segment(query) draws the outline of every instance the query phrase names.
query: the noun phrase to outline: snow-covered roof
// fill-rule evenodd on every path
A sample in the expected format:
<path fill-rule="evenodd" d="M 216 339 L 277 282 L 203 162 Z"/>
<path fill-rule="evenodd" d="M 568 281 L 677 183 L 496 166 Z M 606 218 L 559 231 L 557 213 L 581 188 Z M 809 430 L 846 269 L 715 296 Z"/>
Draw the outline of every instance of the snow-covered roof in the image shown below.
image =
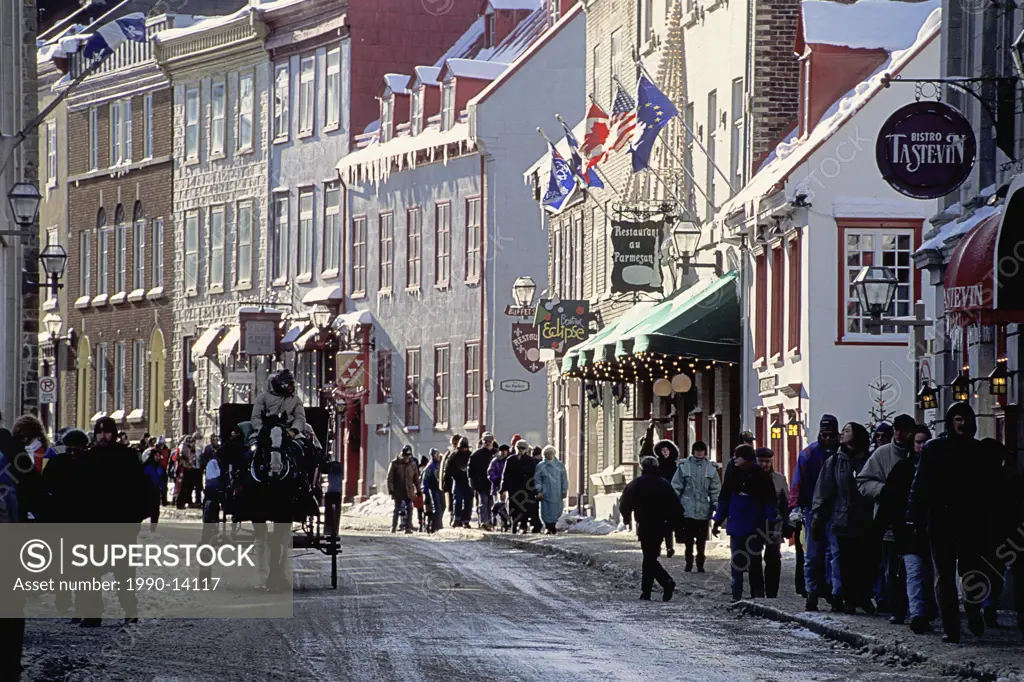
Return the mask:
<path fill-rule="evenodd" d="M 449 72 L 457 78 L 468 78 L 491 81 L 498 77 L 510 65 L 502 62 L 483 61 L 475 59 L 452 58 L 448 60 L 443 72 Z"/>
<path fill-rule="evenodd" d="M 393 164 L 397 163 L 399 171 L 416 167 L 418 152 L 427 151 L 429 163 L 435 161 L 438 148 L 441 161 L 446 164 L 448 159 L 447 145 L 455 143 L 462 145 L 462 149 L 468 151 L 475 149 L 475 145 L 469 134 L 468 122 L 460 121 L 447 131 L 441 131 L 438 126 L 432 125 L 427 127 L 417 136 L 406 135 L 396 136 L 386 143 L 374 143 L 348 154 L 339 161 L 337 169 L 348 184 L 361 184 L 367 182 L 377 185 L 388 180 Z"/>
<path fill-rule="evenodd" d="M 412 80 L 409 85 L 414 86 L 421 83 L 427 85 L 439 85 L 438 79 L 440 72 L 440 67 L 430 66 L 417 66 L 414 70 L 415 76 Z"/>
<path fill-rule="evenodd" d="M 466 30 L 458 40 L 450 46 L 448 50 L 435 62 L 434 66 L 439 68 L 443 66 L 446 61 L 451 58 L 461 58 L 473 56 L 480 43 L 482 43 L 485 31 L 484 17 L 478 17 Z"/>
<path fill-rule="evenodd" d="M 984 205 L 969 216 L 957 221 L 952 221 L 941 226 L 935 235 L 921 244 L 916 253 L 922 253 L 929 250 L 942 249 L 946 242 L 953 238 L 967 233 L 985 219 L 993 215 L 1002 214 L 1003 206 L 992 206 Z"/>
<path fill-rule="evenodd" d="M 395 94 L 408 94 L 407 87 L 411 78 L 408 75 L 392 73 L 384 74 L 384 85 L 388 88 Z"/>
<path fill-rule="evenodd" d="M 494 10 L 535 10 L 542 5 L 542 0 L 489 0 L 488 3 Z"/>
<path fill-rule="evenodd" d="M 738 194 L 724 204 L 719 213 L 723 218 L 749 206 L 753 209 L 747 212 L 748 216 L 752 215 L 761 199 L 782 183 L 821 145 L 845 124 L 879 92 L 885 88 L 883 81 L 885 73 L 897 74 L 932 40 L 938 36 L 941 28 L 941 8 L 936 7 L 918 25 L 917 39 L 906 49 L 892 52 L 888 60 L 871 75 L 834 103 L 808 135 L 802 139 L 795 135 L 787 141 L 780 143 L 769 158 Z M 794 193 L 804 187 L 799 183 L 794 189 Z M 897 2 L 885 2 L 889 6 L 901 4 Z"/>
<path fill-rule="evenodd" d="M 850 4 L 841 3 L 834 0 L 802 0 L 802 20 L 804 42 L 810 44 L 823 44 L 863 49 L 884 49 L 890 52 L 907 49 L 915 42 L 920 27 L 934 10 L 941 7 L 941 0 L 926 0 L 922 2 L 905 2 L 893 0 L 863 0 Z"/>
<path fill-rule="evenodd" d="M 254 8 L 248 5 L 236 11 L 226 15 L 202 18 L 190 25 L 184 27 L 167 29 L 157 33 L 153 38 L 159 43 L 169 41 L 229 24 L 234 21 L 249 14 Z"/>

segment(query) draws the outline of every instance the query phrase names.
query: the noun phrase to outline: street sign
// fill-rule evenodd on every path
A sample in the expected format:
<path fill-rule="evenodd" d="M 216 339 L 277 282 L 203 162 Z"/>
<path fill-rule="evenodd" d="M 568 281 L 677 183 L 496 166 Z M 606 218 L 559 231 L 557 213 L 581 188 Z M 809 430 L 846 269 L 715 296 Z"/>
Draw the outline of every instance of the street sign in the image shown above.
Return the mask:
<path fill-rule="evenodd" d="M 38 383 L 39 393 L 39 402 L 42 404 L 55 404 L 56 400 L 56 382 L 53 377 L 45 376 L 40 378 Z"/>
<path fill-rule="evenodd" d="M 508 379 L 500 381 L 499 387 L 502 391 L 513 392 L 524 392 L 529 390 L 530 384 L 528 381 L 519 379 Z"/>
<path fill-rule="evenodd" d="M 505 315 L 524 318 L 534 318 L 536 314 L 536 307 L 528 306 L 522 306 L 524 307 L 510 305 L 506 305 L 505 310 Z"/>
<path fill-rule="evenodd" d="M 255 372 L 239 371 L 227 371 L 224 383 L 231 384 L 254 385 L 256 382 Z"/>

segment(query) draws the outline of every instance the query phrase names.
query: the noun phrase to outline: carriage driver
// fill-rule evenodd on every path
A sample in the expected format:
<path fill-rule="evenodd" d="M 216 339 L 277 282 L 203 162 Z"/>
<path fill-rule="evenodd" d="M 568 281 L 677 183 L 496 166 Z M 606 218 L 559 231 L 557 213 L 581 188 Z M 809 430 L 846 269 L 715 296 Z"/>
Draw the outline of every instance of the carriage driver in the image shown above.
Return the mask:
<path fill-rule="evenodd" d="M 295 380 L 289 369 L 285 369 L 270 378 L 269 390 L 258 395 L 254 404 L 251 419 L 251 423 L 257 433 L 262 431 L 264 417 L 270 415 L 281 415 L 283 423 L 291 433 L 292 437 L 297 437 L 305 434 L 306 424 L 304 409 L 302 402 L 295 394 Z"/>

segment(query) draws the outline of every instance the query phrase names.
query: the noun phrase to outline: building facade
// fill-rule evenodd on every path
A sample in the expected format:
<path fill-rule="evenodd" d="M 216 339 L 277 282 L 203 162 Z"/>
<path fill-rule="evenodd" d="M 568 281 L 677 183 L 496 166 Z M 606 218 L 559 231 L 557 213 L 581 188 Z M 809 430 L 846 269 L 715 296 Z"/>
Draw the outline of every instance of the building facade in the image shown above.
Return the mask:
<path fill-rule="evenodd" d="M 348 204 L 346 306 L 374 316 L 374 345 L 366 410 L 385 415 L 366 429 L 366 479 L 369 486 L 383 487 L 388 463 L 403 444 L 411 444 L 419 455 L 432 447 L 445 450 L 453 433 L 465 435 L 474 448 L 482 431 L 491 431 L 504 443 L 517 432 L 533 444 L 544 443 L 546 386 L 541 363 L 518 351 L 517 332 L 529 334 L 532 321 L 505 314 L 516 278 L 530 275 L 539 291 L 545 289 L 546 236 L 533 219 L 534 200 L 510 190 L 521 182 L 521 171 L 545 146 L 535 127 L 552 123 L 557 112 L 578 119 L 583 106 L 585 15 L 566 2 L 563 15 L 535 2 L 482 2 L 479 15 L 439 60 L 384 77 L 379 84 L 380 124 L 339 166 Z M 540 87 L 549 93 L 543 103 L 522 106 Z"/>

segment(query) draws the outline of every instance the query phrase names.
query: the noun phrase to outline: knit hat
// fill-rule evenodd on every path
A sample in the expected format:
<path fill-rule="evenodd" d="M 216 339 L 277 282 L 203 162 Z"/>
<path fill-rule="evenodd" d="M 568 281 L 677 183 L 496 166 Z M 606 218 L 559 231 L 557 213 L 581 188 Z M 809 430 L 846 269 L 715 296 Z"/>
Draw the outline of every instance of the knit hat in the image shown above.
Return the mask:
<path fill-rule="evenodd" d="M 881 422 L 875 427 L 874 431 L 876 434 L 883 433 L 888 434 L 892 434 L 894 430 L 892 425 L 886 422 Z"/>
<path fill-rule="evenodd" d="M 819 430 L 827 430 L 838 433 L 839 428 L 838 420 L 834 415 L 828 414 L 823 414 L 819 423 Z"/>

